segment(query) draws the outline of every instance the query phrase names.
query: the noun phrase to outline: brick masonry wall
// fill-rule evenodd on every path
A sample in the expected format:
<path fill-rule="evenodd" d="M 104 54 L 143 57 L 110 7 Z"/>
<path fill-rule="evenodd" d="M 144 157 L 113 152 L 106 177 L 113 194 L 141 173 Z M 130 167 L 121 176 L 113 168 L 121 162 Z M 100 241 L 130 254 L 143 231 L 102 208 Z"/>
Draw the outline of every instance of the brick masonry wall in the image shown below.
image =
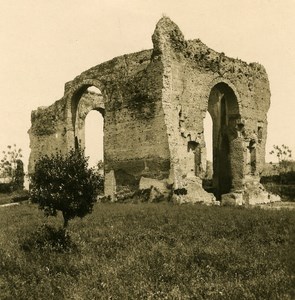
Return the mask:
<path fill-rule="evenodd" d="M 206 146 L 204 140 L 203 122 L 208 109 L 214 120 L 214 153 L 215 179 L 221 181 L 218 177 L 227 176 L 231 177 L 230 193 L 244 193 L 241 197 L 246 197 L 247 184 L 258 186 L 260 175 L 264 165 L 265 145 L 267 130 L 267 114 L 270 104 L 270 94 L 268 78 L 264 67 L 257 63 L 248 64 L 238 59 L 230 58 L 209 48 L 199 40 L 186 41 L 178 26 L 167 17 L 163 17 L 158 23 L 152 37 L 154 49 L 118 57 L 87 70 L 65 85 L 65 92 L 63 98 L 47 108 L 40 108 L 32 112 L 32 126 L 29 131 L 31 142 L 31 152 L 29 168 L 33 173 L 35 159 L 46 153 L 51 153 L 57 150 L 67 151 L 75 145 L 75 138 L 83 143 L 83 123 L 88 110 L 100 108 L 104 112 L 104 149 L 106 182 L 105 187 L 106 193 L 113 196 L 120 191 L 133 191 L 138 189 L 142 178 L 149 178 L 153 185 L 158 181 L 160 186 L 171 186 L 177 201 L 200 201 L 213 202 L 215 197 L 202 189 L 202 181 L 206 168 Z M 89 86 L 95 86 L 102 92 L 100 98 L 94 98 L 86 92 Z M 221 173 L 222 160 L 229 159 L 225 172 Z M 226 122 L 222 125 L 222 109 L 226 111 Z M 229 151 L 222 145 L 226 136 Z M 227 99 L 224 109 L 221 104 L 223 96 Z"/>

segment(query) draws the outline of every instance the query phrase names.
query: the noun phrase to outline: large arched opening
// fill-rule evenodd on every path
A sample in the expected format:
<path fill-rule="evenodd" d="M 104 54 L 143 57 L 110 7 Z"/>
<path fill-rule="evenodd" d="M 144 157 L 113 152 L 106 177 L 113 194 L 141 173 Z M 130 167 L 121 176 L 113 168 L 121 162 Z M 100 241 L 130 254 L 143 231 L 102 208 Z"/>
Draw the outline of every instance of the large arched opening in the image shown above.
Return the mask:
<path fill-rule="evenodd" d="M 212 119 L 212 161 L 213 169 L 212 188 L 217 199 L 221 199 L 221 195 L 230 192 L 233 186 L 233 170 L 231 142 L 235 139 L 236 132 L 235 128 L 237 119 L 240 118 L 239 109 L 236 95 L 233 90 L 228 84 L 222 82 L 215 85 L 211 90 L 208 103 L 208 111 Z"/>
<path fill-rule="evenodd" d="M 72 120 L 74 132 L 74 144 L 75 148 L 80 147 L 83 149 L 85 148 L 85 121 L 87 116 L 91 111 L 95 110 L 99 112 L 103 118 L 105 114 L 104 103 L 102 94 L 98 88 L 93 86 L 84 86 L 78 90 L 74 95 L 72 101 Z"/>
<path fill-rule="evenodd" d="M 74 95 L 72 99 L 72 120 L 74 132 L 74 143 L 73 147 L 77 149 L 78 147 L 85 150 L 85 155 L 89 157 L 89 167 L 97 167 L 99 164 L 100 172 L 103 176 L 104 146 L 104 117 L 105 113 L 103 97 L 101 92 L 97 87 L 93 86 L 85 85 L 78 90 Z"/>

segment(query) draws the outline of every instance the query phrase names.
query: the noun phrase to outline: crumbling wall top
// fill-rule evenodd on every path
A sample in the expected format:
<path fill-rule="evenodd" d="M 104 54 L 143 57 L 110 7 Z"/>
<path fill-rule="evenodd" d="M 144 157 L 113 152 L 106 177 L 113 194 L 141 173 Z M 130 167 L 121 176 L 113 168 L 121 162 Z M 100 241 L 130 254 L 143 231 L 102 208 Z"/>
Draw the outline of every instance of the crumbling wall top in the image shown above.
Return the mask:
<path fill-rule="evenodd" d="M 184 35 L 176 24 L 168 17 L 165 16 L 161 18 L 157 24 L 154 32 L 152 38 L 154 46 L 154 54 L 159 54 L 168 49 L 163 47 L 168 44 L 170 45 L 170 49 L 179 52 L 183 52 L 183 57 L 191 59 L 192 62 L 198 62 L 199 65 L 209 71 L 218 72 L 222 75 L 231 68 L 237 68 L 240 74 L 244 73 L 247 77 L 250 72 L 258 76 L 261 76 L 267 79 L 265 68 L 260 64 L 256 62 L 247 63 L 239 59 L 228 57 L 222 52 L 220 53 L 210 48 L 199 39 L 189 40 L 185 40 Z"/>

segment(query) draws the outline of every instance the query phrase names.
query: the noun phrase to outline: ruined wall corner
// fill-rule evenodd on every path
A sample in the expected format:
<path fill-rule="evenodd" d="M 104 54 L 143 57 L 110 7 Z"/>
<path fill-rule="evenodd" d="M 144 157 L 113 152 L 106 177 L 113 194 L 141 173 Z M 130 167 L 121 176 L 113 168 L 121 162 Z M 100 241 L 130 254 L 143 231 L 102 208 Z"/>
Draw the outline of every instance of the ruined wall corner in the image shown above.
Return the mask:
<path fill-rule="evenodd" d="M 184 50 L 187 45 L 183 34 L 177 25 L 167 16 L 163 16 L 158 22 L 156 26 L 155 30 L 152 36 L 152 39 L 154 47 L 153 56 L 163 54 L 168 47 L 172 48 L 173 50 L 180 51 Z"/>

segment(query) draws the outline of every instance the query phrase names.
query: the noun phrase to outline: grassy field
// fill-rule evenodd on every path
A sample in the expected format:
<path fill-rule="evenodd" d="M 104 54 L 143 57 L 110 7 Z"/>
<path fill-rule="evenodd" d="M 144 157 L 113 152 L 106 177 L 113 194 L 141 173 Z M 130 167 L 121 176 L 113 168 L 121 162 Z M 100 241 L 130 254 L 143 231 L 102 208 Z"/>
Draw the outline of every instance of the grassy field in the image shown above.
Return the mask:
<path fill-rule="evenodd" d="M 0 299 L 294 299 L 294 238 L 295 216 L 294 211 L 280 210 L 279 211 L 225 207 L 208 207 L 196 205 L 185 205 L 179 206 L 165 203 L 157 204 L 106 204 L 96 204 L 92 214 L 84 218 L 71 221 L 69 227 L 69 236 L 63 239 L 58 228 L 62 223 L 61 217 L 45 219 L 35 205 L 25 204 L 16 207 L 0 208 Z M 48 225 L 42 227 L 45 221 Z"/>

